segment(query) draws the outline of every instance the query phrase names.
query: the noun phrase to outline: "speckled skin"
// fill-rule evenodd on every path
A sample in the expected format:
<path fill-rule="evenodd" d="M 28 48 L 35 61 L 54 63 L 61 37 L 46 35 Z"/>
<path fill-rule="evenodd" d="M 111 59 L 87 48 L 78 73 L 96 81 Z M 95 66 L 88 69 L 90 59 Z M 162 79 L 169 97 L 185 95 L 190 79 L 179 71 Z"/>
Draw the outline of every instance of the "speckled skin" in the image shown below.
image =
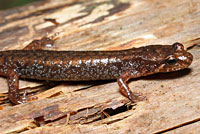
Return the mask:
<path fill-rule="evenodd" d="M 20 50 L 4 51 L 0 52 L 0 75 L 8 78 L 9 94 L 9 98 L 12 102 L 16 104 L 23 103 L 27 101 L 27 97 L 20 97 L 18 92 L 19 84 L 19 78 L 27 78 L 44 80 L 65 81 L 71 81 L 94 80 L 104 80 L 117 79 L 120 89 L 121 93 L 132 101 L 139 99 L 138 95 L 131 92 L 126 82 L 131 78 L 135 78 L 152 74 L 162 72 L 167 72 L 174 71 L 186 68 L 191 64 L 193 57 L 190 53 L 184 50 L 183 45 L 179 43 L 176 43 L 172 45 L 154 45 L 143 47 L 119 51 L 59 51 L 37 50 Z"/>

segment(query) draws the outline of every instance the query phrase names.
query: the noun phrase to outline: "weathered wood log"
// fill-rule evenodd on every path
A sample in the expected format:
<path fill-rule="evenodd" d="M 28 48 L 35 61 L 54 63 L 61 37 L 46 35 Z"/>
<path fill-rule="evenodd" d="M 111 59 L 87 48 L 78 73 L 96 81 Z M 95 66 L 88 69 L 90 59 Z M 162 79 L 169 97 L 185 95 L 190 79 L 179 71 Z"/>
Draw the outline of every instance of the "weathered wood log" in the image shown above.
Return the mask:
<path fill-rule="evenodd" d="M 1 108 L 0 115 L 0 133 L 12 133 L 17 132 L 26 134 L 37 133 L 78 133 L 128 133 L 132 134 L 145 133 L 196 133 L 200 132 L 200 76 L 200 61 L 199 46 L 191 47 L 200 43 L 200 2 L 197 0 L 156 0 L 152 1 L 148 0 L 136 0 L 132 1 L 126 0 L 109 0 L 83 1 L 72 0 L 68 1 L 54 0 L 47 0 L 43 2 L 39 2 L 19 8 L 0 12 L 0 50 L 22 49 L 28 44 L 34 40 L 57 34 L 57 38 L 54 44 L 56 50 L 118 50 L 152 44 L 171 44 L 175 42 L 181 42 L 194 56 L 194 60 L 189 69 L 171 73 L 163 74 L 159 74 L 130 81 L 129 85 L 132 91 L 141 92 L 148 100 L 131 104 L 128 99 L 120 94 L 118 85 L 115 81 L 81 82 L 63 82 L 48 86 L 45 81 L 20 80 L 20 88 L 33 88 L 27 91 L 36 95 L 39 99 L 28 103 L 14 106 L 8 101 L 7 94 L 7 82 L 5 78 L 0 79 L 1 86 L 0 91 Z"/>

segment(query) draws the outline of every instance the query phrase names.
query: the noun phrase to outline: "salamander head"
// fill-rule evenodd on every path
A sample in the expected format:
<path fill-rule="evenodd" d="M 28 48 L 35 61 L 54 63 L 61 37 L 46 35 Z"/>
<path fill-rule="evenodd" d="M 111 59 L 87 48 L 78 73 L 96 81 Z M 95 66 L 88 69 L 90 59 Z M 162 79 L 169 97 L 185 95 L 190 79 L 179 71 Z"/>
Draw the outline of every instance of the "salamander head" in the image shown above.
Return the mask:
<path fill-rule="evenodd" d="M 193 58 L 192 54 L 184 50 L 184 46 L 182 44 L 178 43 L 174 43 L 171 47 L 172 48 L 167 49 L 163 52 L 163 56 L 164 56 L 162 60 L 161 59 L 160 64 L 158 68 L 157 69 L 158 72 L 169 72 L 183 69 L 188 67 L 192 62 Z"/>

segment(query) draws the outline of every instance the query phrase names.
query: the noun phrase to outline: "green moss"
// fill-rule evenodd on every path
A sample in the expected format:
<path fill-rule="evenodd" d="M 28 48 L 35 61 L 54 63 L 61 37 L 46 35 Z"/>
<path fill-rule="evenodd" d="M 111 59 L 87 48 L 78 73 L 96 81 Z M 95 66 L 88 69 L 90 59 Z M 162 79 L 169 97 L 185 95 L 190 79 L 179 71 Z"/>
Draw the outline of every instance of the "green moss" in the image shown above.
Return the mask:
<path fill-rule="evenodd" d="M 0 10 L 3 10 L 16 7 L 23 6 L 30 3 L 37 1 L 40 1 L 38 0 L 0 0 Z"/>

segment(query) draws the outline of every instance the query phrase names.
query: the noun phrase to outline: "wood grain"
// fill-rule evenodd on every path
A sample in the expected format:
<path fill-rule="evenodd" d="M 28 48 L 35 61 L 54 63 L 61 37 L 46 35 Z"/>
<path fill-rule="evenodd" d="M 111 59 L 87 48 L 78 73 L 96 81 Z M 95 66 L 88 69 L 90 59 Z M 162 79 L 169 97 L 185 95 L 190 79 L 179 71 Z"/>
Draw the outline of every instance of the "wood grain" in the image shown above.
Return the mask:
<path fill-rule="evenodd" d="M 197 0 L 161 0 L 96 0 L 92 1 L 76 0 L 63 1 L 61 0 L 48 0 L 17 8 L 0 12 L 0 50 L 21 49 L 35 39 L 40 39 L 45 36 L 51 36 L 57 34 L 57 38 L 54 49 L 59 50 L 119 50 L 134 47 L 138 47 L 151 44 L 171 44 L 175 42 L 181 42 L 194 55 L 194 60 L 189 69 L 171 73 L 163 74 L 159 74 L 130 81 L 129 85 L 132 91 L 141 92 L 148 100 L 139 102 L 135 104 L 130 104 L 129 100 L 120 94 L 118 84 L 114 81 L 65 82 L 51 85 L 51 81 L 47 86 L 44 81 L 36 81 L 24 80 L 20 81 L 20 88 L 31 87 L 30 93 L 34 93 L 39 99 L 22 105 L 12 106 L 7 99 L 7 86 L 5 77 L 0 79 L 0 99 L 1 103 L 0 110 L 0 133 L 14 133 L 16 132 L 25 134 L 60 133 L 74 133 L 78 134 L 85 133 L 128 133 L 132 134 L 147 133 L 190 133 L 197 134 L 200 130 L 200 96 L 199 98 L 200 90 L 200 49 L 199 45 L 200 39 L 200 2 Z M 45 21 L 45 19 L 55 19 L 59 24 L 55 24 L 50 21 Z"/>

